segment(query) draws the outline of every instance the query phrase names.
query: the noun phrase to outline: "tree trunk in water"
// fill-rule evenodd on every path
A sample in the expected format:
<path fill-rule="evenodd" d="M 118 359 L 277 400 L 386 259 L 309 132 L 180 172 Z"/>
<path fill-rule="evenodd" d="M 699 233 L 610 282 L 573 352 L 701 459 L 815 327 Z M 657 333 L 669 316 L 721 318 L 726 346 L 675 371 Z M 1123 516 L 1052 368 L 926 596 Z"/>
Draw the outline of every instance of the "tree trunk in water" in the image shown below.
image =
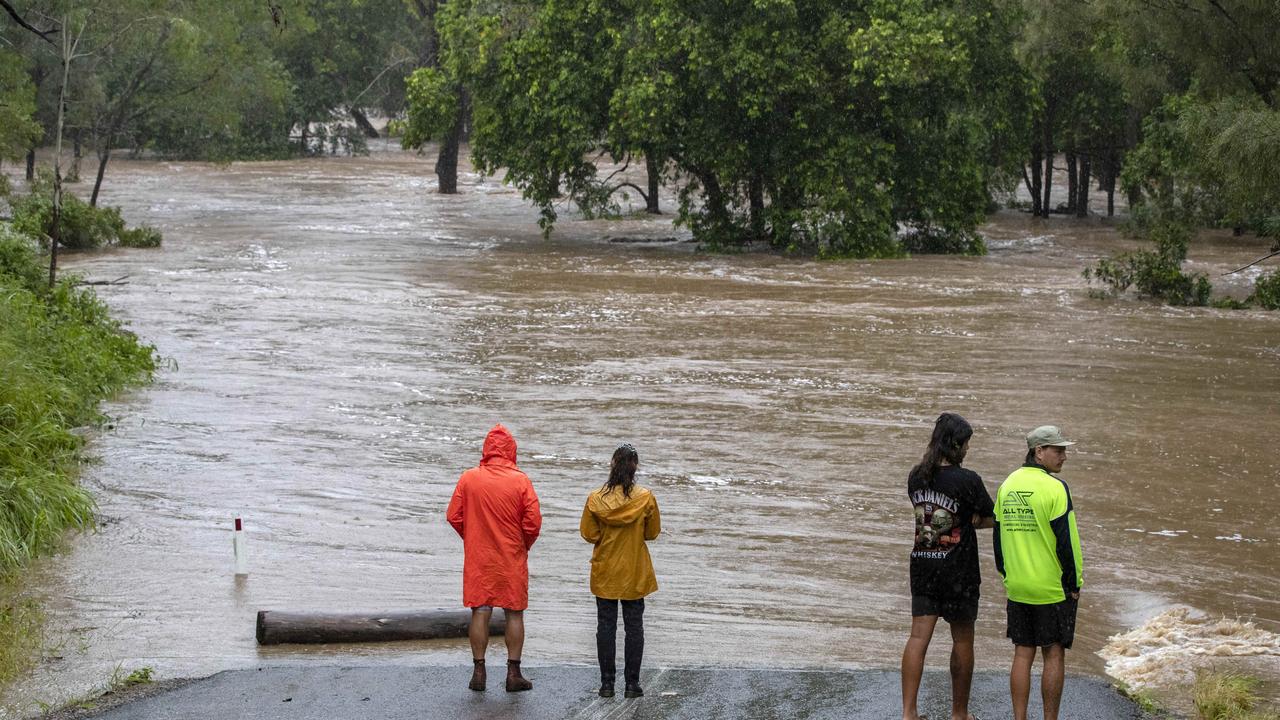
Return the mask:
<path fill-rule="evenodd" d="M 1091 160 L 1090 156 L 1086 154 L 1081 157 L 1079 161 L 1079 173 L 1080 177 L 1077 183 L 1078 193 L 1078 199 L 1076 203 L 1076 216 L 1082 218 L 1087 217 L 1089 213 L 1089 199 L 1091 176 Z"/>
<path fill-rule="evenodd" d="M 1078 184 L 1078 166 L 1077 157 L 1074 149 L 1068 149 L 1066 153 L 1066 159 L 1068 178 L 1068 198 L 1066 210 L 1067 214 L 1073 214 L 1076 210 L 1076 205 L 1079 193 Z"/>
<path fill-rule="evenodd" d="M 1042 149 L 1044 162 L 1042 207 L 1043 217 L 1049 217 L 1051 210 L 1051 197 L 1053 170 L 1054 151 L 1052 133 L 1053 122 L 1052 121 L 1053 110 L 1050 106 L 1045 109 L 1042 128 Z"/>
<path fill-rule="evenodd" d="M 466 120 L 469 110 L 469 101 L 466 89 L 462 88 L 459 93 L 457 118 L 454 126 L 442 142 L 435 167 L 435 172 L 438 178 L 438 193 L 443 194 L 457 194 L 457 164 L 459 149 L 462 137 L 465 130 Z"/>
<path fill-rule="evenodd" d="M 759 175 L 754 175 L 750 181 L 749 192 L 749 220 L 751 228 L 752 240 L 759 240 L 765 237 L 763 184 Z"/>
<path fill-rule="evenodd" d="M 359 108 L 352 108 L 350 113 L 357 125 L 368 139 L 378 139 L 381 135 L 372 125 L 365 114 Z"/>
<path fill-rule="evenodd" d="M 90 206 L 96 207 L 100 189 L 104 176 L 106 167 L 110 157 L 110 147 L 99 149 L 99 164 L 93 189 L 90 201 Z"/>
<path fill-rule="evenodd" d="M 1033 217 L 1048 216 L 1043 210 L 1042 201 L 1043 147 L 1040 140 L 1032 141 L 1031 178 L 1029 191 L 1032 199 Z"/>
<path fill-rule="evenodd" d="M 81 133 L 78 129 L 73 136 L 73 164 L 68 177 L 71 181 L 78 182 L 80 178 L 80 169 L 82 156 Z"/>
<path fill-rule="evenodd" d="M 727 225 L 728 219 L 725 197 L 717 178 L 710 172 L 696 173 L 706 190 L 706 201 L 705 206 L 714 223 L 722 228 Z"/>
<path fill-rule="evenodd" d="M 658 215 L 661 214 L 658 193 L 660 185 L 660 168 L 658 162 L 651 153 L 646 152 L 646 166 L 648 181 L 648 193 L 646 197 L 646 213 Z"/>
<path fill-rule="evenodd" d="M 25 177 L 28 182 L 33 181 L 35 176 L 35 148 L 30 148 L 26 156 L 26 168 Z"/>
<path fill-rule="evenodd" d="M 465 609 L 442 609 L 421 611 L 342 614 L 259 610 L 256 625 L 257 642 L 261 645 L 396 641 L 467 637 L 472 613 Z M 505 611 L 496 608 L 490 619 L 489 634 L 503 635 L 506 625 Z"/>
<path fill-rule="evenodd" d="M 1109 157 L 1106 168 L 1107 213 L 1109 218 L 1114 216 L 1114 203 L 1116 183 L 1116 164 L 1113 153 Z"/>

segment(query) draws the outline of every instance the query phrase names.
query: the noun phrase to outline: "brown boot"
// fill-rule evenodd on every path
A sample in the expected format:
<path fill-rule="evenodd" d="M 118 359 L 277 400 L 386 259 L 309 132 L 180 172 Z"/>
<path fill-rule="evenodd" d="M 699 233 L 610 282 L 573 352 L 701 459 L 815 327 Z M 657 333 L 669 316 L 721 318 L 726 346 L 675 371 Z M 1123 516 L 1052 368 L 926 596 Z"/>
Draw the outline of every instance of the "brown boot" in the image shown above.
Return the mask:
<path fill-rule="evenodd" d="M 520 670 L 520 660 L 508 660 L 508 670 L 505 685 L 507 692 L 515 692 L 526 691 L 532 689 L 533 685 L 531 681 L 523 677 Z"/>
<path fill-rule="evenodd" d="M 472 677 L 468 686 L 472 691 L 484 691 L 486 688 L 486 668 L 484 659 L 473 659 L 474 667 Z"/>

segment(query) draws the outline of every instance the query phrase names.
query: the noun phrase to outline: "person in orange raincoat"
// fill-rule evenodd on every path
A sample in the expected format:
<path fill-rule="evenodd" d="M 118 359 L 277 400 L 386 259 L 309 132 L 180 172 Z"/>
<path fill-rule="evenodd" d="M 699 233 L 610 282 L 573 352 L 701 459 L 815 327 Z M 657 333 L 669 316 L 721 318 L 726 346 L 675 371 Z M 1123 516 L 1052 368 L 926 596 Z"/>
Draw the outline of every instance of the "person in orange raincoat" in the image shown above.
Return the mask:
<path fill-rule="evenodd" d="M 638 467 L 638 454 L 631 444 L 622 444 L 613 453 L 609 480 L 589 495 L 580 522 L 580 533 L 584 540 L 594 545 L 591 562 L 590 587 L 597 604 L 597 647 L 601 676 L 600 697 L 613 697 L 616 672 L 616 640 L 618 605 L 621 604 L 625 630 L 624 661 L 625 697 L 639 697 L 644 694 L 639 682 L 644 643 L 643 620 L 644 597 L 658 588 L 650 555 L 646 543 L 657 538 L 661 530 L 659 509 L 652 492 L 646 488 L 635 486 L 634 477 Z"/>
<path fill-rule="evenodd" d="M 483 691 L 486 685 L 485 654 L 488 642 L 490 619 L 493 607 L 503 607 L 506 617 L 505 642 L 508 653 L 507 692 L 530 690 L 533 684 L 521 675 L 520 666 L 524 637 L 523 612 L 528 606 L 528 552 L 540 533 L 541 521 L 539 502 L 530 480 L 516 465 L 516 442 L 508 430 L 499 423 L 490 430 L 484 442 L 480 466 L 465 471 L 460 477 L 447 510 L 447 518 L 464 542 L 463 604 L 472 609 L 469 635 L 474 667 L 469 689 Z"/>

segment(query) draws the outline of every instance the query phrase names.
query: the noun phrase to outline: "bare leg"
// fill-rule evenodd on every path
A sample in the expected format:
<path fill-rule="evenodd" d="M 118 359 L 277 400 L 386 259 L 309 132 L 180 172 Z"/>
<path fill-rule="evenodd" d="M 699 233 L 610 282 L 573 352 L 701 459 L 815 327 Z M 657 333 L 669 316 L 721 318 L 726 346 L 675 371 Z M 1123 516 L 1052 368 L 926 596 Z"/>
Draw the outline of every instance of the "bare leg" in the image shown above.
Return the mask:
<path fill-rule="evenodd" d="M 523 611 L 514 611 L 506 608 L 506 626 L 504 638 L 508 654 L 506 688 L 507 692 L 518 692 L 532 689 L 532 682 L 523 676 L 521 670 L 521 657 L 525 635 L 525 628 L 523 618 Z"/>
<path fill-rule="evenodd" d="M 903 716 L 904 720 L 919 720 L 917 703 L 926 653 L 938 619 L 938 615 L 913 616 L 910 635 L 903 652 L 901 674 Z"/>
<path fill-rule="evenodd" d="M 1065 657 L 1064 648 L 1059 644 L 1042 647 L 1043 666 L 1042 677 L 1042 698 L 1045 720 L 1057 720 L 1064 683 Z"/>
<path fill-rule="evenodd" d="M 974 623 L 969 623 L 954 623 L 950 625 L 953 644 L 950 659 L 950 670 L 952 689 L 952 707 L 951 716 L 952 720 L 970 720 L 968 709 L 974 665 Z"/>
<path fill-rule="evenodd" d="M 1036 648 L 1032 646 L 1015 645 L 1015 651 L 1010 676 L 1010 689 L 1014 715 L 1014 720 L 1027 720 L 1027 711 L 1031 682 L 1030 678 L 1031 668 L 1034 661 Z"/>
<path fill-rule="evenodd" d="M 482 691 L 486 690 L 487 674 L 485 663 L 485 656 L 489 635 L 489 622 L 491 615 L 491 609 L 473 608 L 468 634 L 473 656 L 473 674 L 468 686 L 471 690 Z"/>
<path fill-rule="evenodd" d="M 490 622 L 492 609 L 485 609 L 473 608 L 469 630 L 469 639 L 474 660 L 484 660 L 488 643 Z"/>
<path fill-rule="evenodd" d="M 515 661 L 520 661 L 525 637 L 525 627 L 523 619 L 523 611 L 517 611 L 505 610 L 506 620 L 506 625 L 504 638 L 508 655 L 508 660 Z"/>

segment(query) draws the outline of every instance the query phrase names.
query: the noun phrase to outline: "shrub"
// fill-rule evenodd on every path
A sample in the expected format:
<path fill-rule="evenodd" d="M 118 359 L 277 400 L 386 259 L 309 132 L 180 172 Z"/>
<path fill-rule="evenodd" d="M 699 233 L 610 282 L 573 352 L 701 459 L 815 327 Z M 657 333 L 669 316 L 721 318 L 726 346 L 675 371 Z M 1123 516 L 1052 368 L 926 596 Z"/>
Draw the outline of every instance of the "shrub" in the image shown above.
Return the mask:
<path fill-rule="evenodd" d="M 62 202 L 60 246 L 69 249 L 83 250 L 118 244 L 130 247 L 158 247 L 161 239 L 160 232 L 152 228 L 140 228 L 141 234 L 129 235 L 124 222 L 119 207 L 94 207 L 70 193 L 63 192 Z M 46 176 L 42 176 L 34 183 L 28 195 L 12 201 L 14 229 L 47 245 L 48 239 L 53 233 L 53 182 Z"/>
<path fill-rule="evenodd" d="M 1155 250 L 1142 250 L 1118 255 L 1100 260 L 1094 265 L 1085 269 L 1082 274 L 1090 282 L 1097 281 L 1110 288 L 1111 294 L 1118 295 L 1133 287 L 1143 296 L 1163 301 L 1172 305 L 1204 306 L 1208 303 L 1213 287 L 1204 274 L 1185 274 L 1181 268 L 1186 256 L 1190 233 L 1189 226 L 1179 222 L 1165 220 L 1154 223 L 1143 233 L 1156 244 Z"/>
<path fill-rule="evenodd" d="M 1255 289 L 1250 299 L 1261 307 L 1268 310 L 1280 310 L 1280 271 L 1274 271 L 1270 273 L 1261 275 L 1255 282 Z"/>
<path fill-rule="evenodd" d="M 16 232 L 6 223 L 0 223 L 0 285 L 8 280 L 22 288 L 34 292 L 44 288 L 47 283 L 47 270 L 40 262 L 35 243 L 31 239 Z"/>
<path fill-rule="evenodd" d="M 119 246 L 135 248 L 152 248 L 159 247 L 162 242 L 162 235 L 160 231 L 150 226 L 140 226 L 135 228 L 124 230 L 119 237 Z"/>
<path fill-rule="evenodd" d="M 986 255 L 986 244 L 978 233 L 971 231 L 950 231 L 940 228 L 929 227 L 920 229 L 902 234 L 900 239 L 905 250 L 913 254 L 941 254 Z"/>
<path fill-rule="evenodd" d="M 53 547 L 66 529 L 87 527 L 92 521 L 92 500 L 75 482 L 81 441 L 72 429 L 98 421 L 98 402 L 132 384 L 147 380 L 154 369 L 153 348 L 142 344 L 109 316 L 106 308 L 90 290 L 77 288 L 65 279 L 50 291 L 41 280 L 35 281 L 38 291 L 28 288 L 21 272 L 0 275 L 0 392 L 0 576 L 10 572 L 34 556 Z M 24 264 L 21 253 L 6 255 L 6 263 Z"/>
<path fill-rule="evenodd" d="M 1280 714 L 1272 710 L 1257 709 L 1258 698 L 1255 691 L 1260 683 L 1258 679 L 1231 672 L 1213 671 L 1202 671 L 1197 674 L 1193 688 L 1193 703 L 1201 720 L 1280 720 Z"/>

